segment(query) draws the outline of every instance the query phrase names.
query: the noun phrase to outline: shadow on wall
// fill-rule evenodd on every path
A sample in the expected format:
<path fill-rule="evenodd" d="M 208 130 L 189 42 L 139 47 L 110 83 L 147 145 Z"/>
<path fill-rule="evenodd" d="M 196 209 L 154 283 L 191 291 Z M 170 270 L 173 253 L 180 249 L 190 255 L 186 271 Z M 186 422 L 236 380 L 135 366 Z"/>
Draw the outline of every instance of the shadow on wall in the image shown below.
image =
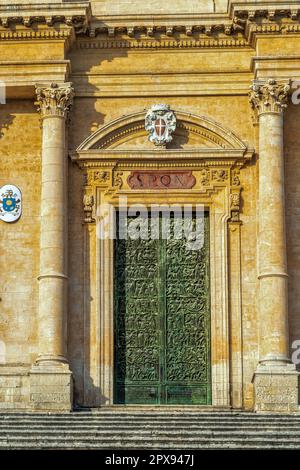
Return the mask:
<path fill-rule="evenodd" d="M 10 113 L 6 113 L 6 108 L 5 110 L 6 103 L 4 104 L 0 104 L 1 111 L 0 116 L 0 138 L 4 136 L 5 130 L 9 129 L 10 125 L 12 124 L 15 117 L 14 114 Z M 10 102 L 7 103 L 10 104 Z"/>

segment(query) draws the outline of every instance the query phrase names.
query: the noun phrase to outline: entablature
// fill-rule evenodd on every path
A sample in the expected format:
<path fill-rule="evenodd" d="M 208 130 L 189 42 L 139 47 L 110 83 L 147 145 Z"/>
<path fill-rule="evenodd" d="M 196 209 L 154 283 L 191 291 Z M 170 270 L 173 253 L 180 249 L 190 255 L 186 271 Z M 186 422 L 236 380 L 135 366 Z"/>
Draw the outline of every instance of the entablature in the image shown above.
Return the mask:
<path fill-rule="evenodd" d="M 60 34 L 59 29 L 65 25 L 71 28 L 77 36 L 85 38 L 98 38 L 104 41 L 110 40 L 113 47 L 119 47 L 114 45 L 118 40 L 127 47 L 147 48 L 170 47 L 170 38 L 175 39 L 183 47 L 228 47 L 255 46 L 255 39 L 258 34 L 279 34 L 300 33 L 299 0 L 281 1 L 231 1 L 227 12 L 219 13 L 213 11 L 202 13 L 194 12 L 183 14 L 174 13 L 162 14 L 154 11 L 153 14 L 98 14 L 94 11 L 89 1 L 65 2 L 55 0 L 50 4 L 41 1 L 37 4 L 27 4 L 4 5 L 0 6 L 0 40 L 17 39 L 51 38 Z"/>

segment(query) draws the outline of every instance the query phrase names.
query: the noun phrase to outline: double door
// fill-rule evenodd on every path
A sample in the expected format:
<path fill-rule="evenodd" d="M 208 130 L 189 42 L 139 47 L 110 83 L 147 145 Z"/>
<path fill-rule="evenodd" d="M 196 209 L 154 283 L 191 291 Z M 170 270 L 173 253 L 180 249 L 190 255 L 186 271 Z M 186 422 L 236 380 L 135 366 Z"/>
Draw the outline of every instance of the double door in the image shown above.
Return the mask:
<path fill-rule="evenodd" d="M 209 219 L 206 213 L 202 222 L 203 232 L 203 239 L 199 246 L 195 246 L 184 237 L 179 239 L 175 235 L 175 219 L 170 220 L 170 232 L 168 237 L 161 235 L 152 240 L 150 232 L 148 239 L 138 238 L 117 239 L 115 243 L 114 256 L 115 275 L 114 279 L 115 317 L 114 359 L 115 371 L 115 403 L 130 404 L 181 404 L 186 405 L 211 404 L 210 324 L 209 267 Z M 192 226 L 196 224 L 196 217 L 192 216 Z M 158 222 L 160 229 L 163 222 L 161 217 Z M 128 217 L 127 224 L 132 221 Z"/>

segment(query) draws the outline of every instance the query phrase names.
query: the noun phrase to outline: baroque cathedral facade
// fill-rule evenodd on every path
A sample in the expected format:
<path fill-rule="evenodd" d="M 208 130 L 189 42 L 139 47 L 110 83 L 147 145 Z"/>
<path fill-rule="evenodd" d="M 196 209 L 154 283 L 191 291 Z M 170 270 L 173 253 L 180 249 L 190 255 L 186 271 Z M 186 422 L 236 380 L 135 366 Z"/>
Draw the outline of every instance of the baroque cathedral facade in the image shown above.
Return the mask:
<path fill-rule="evenodd" d="M 142 2 L 138 0 L 53 0 L 50 6 L 48 0 L 2 0 L 0 7 L 0 180 L 1 273 L 0 292 L 0 411 L 68 411 L 81 407 L 169 406 L 293 413 L 299 410 L 297 349 L 300 343 L 300 192 L 299 188 L 300 170 L 300 5 L 298 0 L 182 0 Z M 150 215 L 150 206 L 191 207 L 191 224 L 196 222 L 196 208 L 202 207 L 203 241 L 198 251 L 185 248 L 186 240 L 158 237 L 150 239 L 101 236 L 101 226 L 110 235 L 121 218 L 130 223 L 130 208 L 144 208 L 160 229 L 162 218 Z"/>

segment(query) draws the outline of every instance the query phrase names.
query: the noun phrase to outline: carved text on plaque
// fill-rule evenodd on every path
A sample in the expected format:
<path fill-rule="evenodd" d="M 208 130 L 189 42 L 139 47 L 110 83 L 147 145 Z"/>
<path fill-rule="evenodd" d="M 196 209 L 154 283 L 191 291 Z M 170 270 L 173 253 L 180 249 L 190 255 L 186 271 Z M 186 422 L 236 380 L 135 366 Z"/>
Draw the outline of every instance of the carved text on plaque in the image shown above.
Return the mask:
<path fill-rule="evenodd" d="M 191 171 L 167 171 L 159 170 L 161 171 L 151 170 L 145 170 L 143 171 L 134 171 L 129 175 L 127 180 L 129 185 L 131 189 L 188 189 L 192 188 L 196 184 L 196 180 Z"/>

